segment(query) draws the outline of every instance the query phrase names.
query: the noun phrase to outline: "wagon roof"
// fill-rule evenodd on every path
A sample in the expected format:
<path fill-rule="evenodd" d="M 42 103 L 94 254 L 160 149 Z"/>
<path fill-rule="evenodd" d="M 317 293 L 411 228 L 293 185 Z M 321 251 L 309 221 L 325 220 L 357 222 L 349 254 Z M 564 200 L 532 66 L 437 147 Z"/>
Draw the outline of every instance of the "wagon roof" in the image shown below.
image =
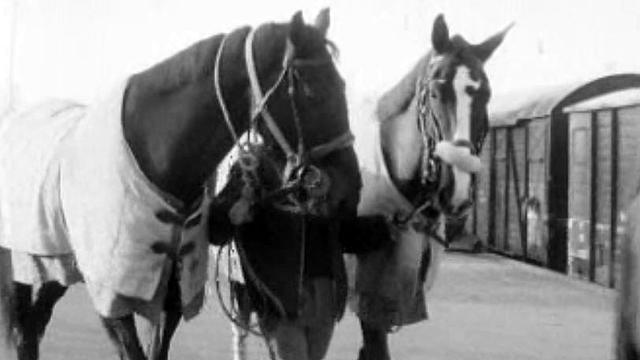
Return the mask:
<path fill-rule="evenodd" d="M 640 103 L 640 88 L 632 88 L 609 93 L 586 100 L 563 108 L 563 112 L 567 113 L 572 112 L 590 112 L 594 110 L 618 108 L 639 105 Z"/>
<path fill-rule="evenodd" d="M 640 88 L 640 74 L 629 74 L 610 75 L 592 80 L 529 90 L 521 92 L 516 92 L 491 99 L 489 119 L 492 127 L 509 126 L 514 125 L 520 120 L 544 117 L 554 113 L 560 112 L 567 106 L 608 93 L 629 88 Z"/>

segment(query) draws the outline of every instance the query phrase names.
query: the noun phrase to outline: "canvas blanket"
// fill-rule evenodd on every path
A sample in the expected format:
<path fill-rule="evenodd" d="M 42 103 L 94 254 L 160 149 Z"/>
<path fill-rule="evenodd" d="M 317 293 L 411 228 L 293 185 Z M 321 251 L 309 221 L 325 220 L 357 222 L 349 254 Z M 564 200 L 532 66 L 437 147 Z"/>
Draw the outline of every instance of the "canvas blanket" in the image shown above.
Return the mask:
<path fill-rule="evenodd" d="M 23 112 L 18 112 L 0 120 L 0 245 L 15 250 L 40 255 L 56 255 L 67 254 L 71 252 L 62 215 L 59 192 L 61 150 L 64 141 L 85 113 L 86 109 L 83 105 L 64 100 L 50 100 Z"/>
<path fill-rule="evenodd" d="M 51 147 L 52 132 L 40 130 L 51 126 L 51 116 L 34 116 L 28 118 L 29 127 L 4 121 L 0 135 L 0 189 L 12 189 L 15 193 L 0 192 L 1 220 L 3 229 L 0 245 L 35 255 L 54 255 L 73 252 L 97 311 L 104 316 L 119 316 L 123 309 L 116 303 L 123 298 L 153 301 L 166 289 L 172 256 L 177 255 L 182 301 L 185 307 L 200 299 L 207 278 L 208 246 L 204 227 L 199 220 L 207 218 L 202 214 L 203 204 L 190 215 L 186 215 L 185 206 L 161 191 L 150 182 L 141 171 L 123 135 L 121 116 L 124 90 L 127 83 L 121 82 L 112 93 L 96 104 L 85 108 L 75 118 L 59 112 L 61 125 L 55 128 L 58 140 Z M 16 154 L 16 145 L 34 153 L 47 155 L 27 159 Z M 170 249 L 168 253 L 155 250 L 159 248 Z M 33 189 L 37 190 L 38 197 L 31 196 Z M 4 144 L 12 141 L 18 143 L 10 146 Z M 27 144 L 19 139 L 30 139 Z"/>
<path fill-rule="evenodd" d="M 349 279 L 352 296 L 351 306 L 361 319 L 387 327 L 405 325 L 426 319 L 426 305 L 424 301 L 423 287 L 428 290 L 435 279 L 444 247 L 421 232 L 416 232 L 412 227 L 400 228 L 390 225 L 390 230 L 397 244 L 392 250 L 381 250 L 371 253 L 355 256 L 347 256 L 347 263 L 349 271 Z M 363 183 L 358 211 L 358 215 L 383 215 L 390 219 L 397 214 L 403 216 L 407 215 L 413 210 L 413 206 L 399 191 L 391 181 L 383 158 L 380 143 L 378 123 L 372 122 L 362 134 L 358 134 L 356 145 Z M 428 269 L 420 268 L 426 262 Z M 444 236 L 444 227 L 439 230 Z"/>

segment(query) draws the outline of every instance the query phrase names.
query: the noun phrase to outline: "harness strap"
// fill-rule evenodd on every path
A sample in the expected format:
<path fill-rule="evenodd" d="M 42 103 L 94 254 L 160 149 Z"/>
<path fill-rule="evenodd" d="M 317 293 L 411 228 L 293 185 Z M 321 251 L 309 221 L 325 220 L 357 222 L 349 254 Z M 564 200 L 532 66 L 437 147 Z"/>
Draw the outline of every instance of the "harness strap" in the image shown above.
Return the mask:
<path fill-rule="evenodd" d="M 316 146 L 308 152 L 309 158 L 313 160 L 321 159 L 334 151 L 352 146 L 355 139 L 354 135 L 350 132 L 346 132 L 341 135 L 326 143 Z"/>
<path fill-rule="evenodd" d="M 214 85 L 216 93 L 216 97 L 229 131 L 236 145 L 239 146 L 239 138 L 231 120 L 226 104 L 223 97 L 220 82 L 220 63 L 222 56 L 225 43 L 228 36 L 229 35 L 225 35 L 222 40 L 219 46 L 216 56 L 214 68 Z"/>
<path fill-rule="evenodd" d="M 273 118 L 266 108 L 266 104 L 270 96 L 282 81 L 286 74 L 290 62 L 293 56 L 293 48 L 288 41 L 283 63 L 283 70 L 279 76 L 275 84 L 268 90 L 266 96 L 262 91 L 259 81 L 253 53 L 253 40 L 256 29 L 252 29 L 245 40 L 245 60 L 254 102 L 254 109 L 252 113 L 252 119 L 261 114 L 270 132 L 285 154 L 288 159 L 297 159 L 297 156 Z"/>

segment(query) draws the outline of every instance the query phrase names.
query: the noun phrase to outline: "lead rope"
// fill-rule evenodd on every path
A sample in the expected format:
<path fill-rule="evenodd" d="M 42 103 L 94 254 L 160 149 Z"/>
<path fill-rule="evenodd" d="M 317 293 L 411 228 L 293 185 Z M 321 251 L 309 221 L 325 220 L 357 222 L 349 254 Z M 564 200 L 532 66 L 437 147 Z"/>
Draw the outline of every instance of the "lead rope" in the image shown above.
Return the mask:
<path fill-rule="evenodd" d="M 220 44 L 216 57 L 214 68 L 214 85 L 216 96 L 218 102 L 226 124 L 235 145 L 238 149 L 240 153 L 240 157 L 246 157 L 251 163 L 250 159 L 256 160 L 249 147 L 245 149 L 241 146 L 239 138 L 231 120 L 230 115 L 223 97 L 220 82 L 220 64 L 227 36 L 224 36 Z M 232 313 L 224 304 L 219 286 L 218 274 L 219 270 L 219 264 L 216 264 L 216 291 L 224 312 L 228 319 L 237 326 L 262 338 L 267 348 L 271 359 L 275 360 L 274 356 L 275 352 L 268 338 L 262 333 L 252 329 L 250 325 L 241 324 Z M 264 286 L 263 288 L 260 284 L 265 285 L 253 274 L 255 276 L 253 280 L 257 287 L 261 289 L 266 296 L 272 295 L 274 300 L 278 299 Z M 250 201 L 254 194 L 253 190 L 245 181 L 245 188 L 243 188 L 243 197 L 248 197 L 245 201 Z M 244 178 L 248 178 L 249 175 L 245 166 L 241 166 Z M 253 29 L 248 37 L 245 41 L 251 43 L 253 33 Z M 258 108 L 263 107 L 268 97 L 263 98 Z M 279 303 L 275 300 L 274 305 L 278 307 Z M 279 83 L 284 75 L 283 73 L 277 83 Z M 270 89 L 268 96 L 272 93 L 274 89 Z M 221 252 L 219 250 L 218 259 L 220 259 Z M 239 249 L 239 256 L 242 256 Z M 274 130 L 270 128 L 273 134 Z M 247 71 L 251 74 L 251 70 Z"/>
<path fill-rule="evenodd" d="M 293 47 L 288 41 L 283 63 L 283 70 L 272 87 L 263 95 L 260 86 L 254 61 L 252 47 L 254 30 L 251 30 L 245 41 L 245 59 L 254 101 L 254 108 L 251 118 L 252 129 L 258 115 L 262 115 L 267 127 L 287 157 L 287 166 L 292 169 L 299 165 L 300 157 L 294 153 L 291 147 L 266 108 L 266 104 L 268 100 L 289 72 L 290 61 L 293 57 Z M 217 98 L 227 125 L 236 145 L 240 149 L 241 165 L 246 186 L 243 190 L 243 197 L 246 201 L 240 201 L 233 205 L 237 213 L 248 213 L 250 204 L 255 196 L 255 191 L 248 181 L 256 171 L 254 166 L 243 166 L 243 158 L 254 165 L 257 160 L 251 150 L 250 146 L 246 149 L 242 147 L 221 94 L 219 75 L 220 61 L 226 37 L 222 41 L 216 57 L 214 73 L 214 79 Z M 287 316 L 279 300 L 259 278 L 247 261 L 241 241 L 237 241 L 238 254 L 244 261 L 247 274 L 264 297 L 269 299 L 283 317 Z M 269 339 L 263 334 L 259 334 L 263 339 L 270 355 L 273 360 L 275 352 Z M 225 313 L 229 319 L 237 325 L 240 323 L 227 308 Z M 304 245 L 303 243 L 301 256 L 304 256 Z M 302 287 L 300 279 L 299 292 Z M 297 125 L 300 121 L 296 117 Z M 303 231 L 307 228 L 303 225 Z M 302 271 L 299 278 L 302 279 Z M 252 329 L 246 329 L 252 333 Z M 303 261 L 300 266 L 304 267 Z"/>
<path fill-rule="evenodd" d="M 245 59 L 246 63 L 252 90 L 254 97 L 257 101 L 257 106 L 254 111 L 254 118 L 261 114 L 264 121 L 272 135 L 286 156 L 287 162 L 283 174 L 283 183 L 288 180 L 293 170 L 300 166 L 304 149 L 302 137 L 302 131 L 298 114 L 294 102 L 293 73 L 290 69 L 290 65 L 294 55 L 294 48 L 288 39 L 283 60 L 283 69 L 274 85 L 263 95 L 257 74 L 253 55 L 252 42 L 253 44 L 254 30 L 249 33 L 245 46 Z M 295 153 L 266 107 L 267 100 L 283 80 L 286 74 L 289 74 L 289 86 L 288 90 L 293 112 L 294 119 L 298 138 L 298 154 Z M 304 261 L 306 242 L 306 220 L 303 213 L 301 246 L 298 291 L 299 297 L 302 298 L 303 292 L 303 282 L 305 262 Z"/>

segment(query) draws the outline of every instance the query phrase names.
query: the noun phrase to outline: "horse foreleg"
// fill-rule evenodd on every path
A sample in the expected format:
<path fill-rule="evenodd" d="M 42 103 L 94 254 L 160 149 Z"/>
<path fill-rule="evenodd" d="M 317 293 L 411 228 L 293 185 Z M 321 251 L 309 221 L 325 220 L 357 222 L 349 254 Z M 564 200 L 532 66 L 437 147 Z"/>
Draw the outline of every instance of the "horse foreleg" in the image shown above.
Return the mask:
<path fill-rule="evenodd" d="M 386 330 L 380 328 L 362 321 L 360 321 L 363 339 L 363 344 L 360 350 L 358 360 L 391 360 L 388 344 L 388 335 Z"/>
<path fill-rule="evenodd" d="M 163 306 L 163 312 L 158 323 L 144 322 L 147 328 L 145 338 L 146 356 L 151 360 L 167 360 L 172 338 L 182 317 L 182 302 L 177 269 L 174 264 L 170 274 Z"/>
<path fill-rule="evenodd" d="M 33 317 L 34 325 L 38 342 L 41 340 L 44 335 L 45 330 L 52 317 L 53 309 L 55 305 L 63 296 L 68 288 L 56 282 L 49 282 L 42 285 L 38 291 L 35 301 L 32 306 L 31 311 L 31 316 Z"/>
<path fill-rule="evenodd" d="M 11 257 L 11 251 L 0 247 L 0 358 L 5 359 L 15 359 L 15 344 L 13 334 L 15 325 L 15 296 L 13 280 Z"/>
<path fill-rule="evenodd" d="M 39 343 L 44 334 L 45 329 L 51 318 L 53 309 L 58 300 L 63 296 L 67 288 L 55 282 L 49 282 L 43 284 L 37 292 L 35 299 L 33 299 L 33 286 L 15 282 L 16 306 L 16 315 L 17 345 L 18 359 L 23 360 L 38 359 L 39 355 Z"/>
<path fill-rule="evenodd" d="M 232 329 L 232 333 L 233 357 L 234 360 L 247 360 L 246 347 L 246 341 L 248 336 L 248 332 L 240 326 L 234 323 L 231 324 Z"/>
<path fill-rule="evenodd" d="M 182 313 L 180 311 L 170 310 L 166 310 L 162 317 L 160 324 L 157 324 L 150 329 L 149 344 L 148 342 L 146 354 L 150 360 L 167 360 L 170 348 L 171 340 L 177 328 L 182 317 Z"/>
<path fill-rule="evenodd" d="M 233 281 L 231 285 L 238 311 L 237 324 L 233 322 L 231 323 L 232 331 L 232 336 L 233 356 L 234 360 L 247 360 L 247 339 L 249 334 L 248 329 L 250 325 L 251 315 L 252 309 L 246 288 L 243 284 Z"/>
<path fill-rule="evenodd" d="M 19 360 L 35 360 L 39 358 L 37 327 L 32 314 L 32 286 L 16 282 L 14 283 L 15 295 L 15 311 L 16 347 Z"/>
<path fill-rule="evenodd" d="M 108 333 L 109 337 L 116 347 L 121 360 L 147 360 L 139 339 L 137 334 L 133 315 L 129 315 L 119 318 L 109 318 L 101 317 L 102 323 Z"/>

